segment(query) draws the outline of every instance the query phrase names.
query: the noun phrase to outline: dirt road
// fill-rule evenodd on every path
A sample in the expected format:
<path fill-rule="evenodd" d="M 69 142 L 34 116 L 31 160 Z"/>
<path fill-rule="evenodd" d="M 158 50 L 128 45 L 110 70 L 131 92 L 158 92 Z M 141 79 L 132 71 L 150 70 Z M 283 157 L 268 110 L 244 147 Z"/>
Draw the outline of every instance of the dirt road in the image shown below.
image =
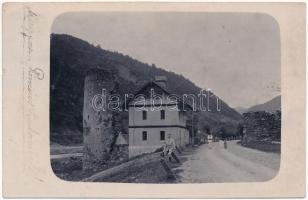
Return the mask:
<path fill-rule="evenodd" d="M 83 155 L 83 153 L 72 153 L 70 154 L 63 154 L 51 155 L 50 157 L 52 160 L 57 159 L 71 158 L 74 157 L 82 157 Z"/>
<path fill-rule="evenodd" d="M 192 152 L 185 155 L 184 154 L 185 160 L 181 166 L 176 169 L 179 182 L 190 183 L 223 182 L 246 182 L 265 181 L 269 180 L 275 176 L 279 169 L 280 159 L 280 154 L 272 153 L 267 153 L 256 150 L 243 147 L 236 143 L 236 141 L 228 141 L 228 148 L 225 150 L 222 142 L 214 142 L 211 149 L 208 144 L 204 144 L 197 148 Z"/>

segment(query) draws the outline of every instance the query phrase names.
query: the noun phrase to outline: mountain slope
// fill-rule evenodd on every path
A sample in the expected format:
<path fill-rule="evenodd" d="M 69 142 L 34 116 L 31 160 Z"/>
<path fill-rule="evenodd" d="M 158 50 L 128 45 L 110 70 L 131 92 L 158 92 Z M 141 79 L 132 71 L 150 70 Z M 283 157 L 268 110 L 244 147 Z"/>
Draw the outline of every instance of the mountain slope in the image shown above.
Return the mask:
<path fill-rule="evenodd" d="M 276 97 L 271 100 L 266 102 L 262 104 L 260 104 L 253 106 L 246 111 L 246 112 L 259 111 L 265 111 L 272 112 L 277 110 L 281 110 L 281 97 L 280 95 Z"/>
<path fill-rule="evenodd" d="M 246 112 L 247 108 L 241 107 L 235 107 L 234 109 L 239 113 L 241 114 Z"/>
<path fill-rule="evenodd" d="M 140 62 L 125 55 L 115 52 L 107 51 L 102 49 L 98 46 L 96 47 L 83 40 L 67 35 L 51 34 L 51 65 L 50 69 L 51 74 L 50 93 L 50 113 L 51 135 L 52 140 L 58 137 L 62 138 L 66 135 L 71 135 L 82 136 L 82 119 L 84 78 L 87 71 L 92 68 L 98 68 L 110 71 L 116 75 L 119 86 L 119 93 L 122 95 L 126 93 L 135 93 L 138 89 L 158 75 L 166 76 L 168 81 L 167 86 L 169 90 L 178 95 L 189 94 L 199 94 L 200 88 L 189 80 L 182 76 L 169 71 L 164 70 L 155 66 Z M 221 100 L 221 112 L 215 111 L 215 104 L 211 108 L 212 112 L 202 112 L 202 117 L 207 120 L 202 121 L 204 124 L 214 128 L 221 126 L 235 126 L 241 119 L 241 115 L 231 108 Z M 127 116 L 124 115 L 122 124 L 125 124 Z"/>

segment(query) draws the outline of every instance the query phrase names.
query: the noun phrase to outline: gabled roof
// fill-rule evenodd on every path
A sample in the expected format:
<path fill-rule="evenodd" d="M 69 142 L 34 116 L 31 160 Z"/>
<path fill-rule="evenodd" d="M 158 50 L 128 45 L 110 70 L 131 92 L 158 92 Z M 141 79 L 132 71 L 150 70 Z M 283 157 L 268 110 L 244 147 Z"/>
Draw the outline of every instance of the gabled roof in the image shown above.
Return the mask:
<path fill-rule="evenodd" d="M 154 81 L 151 81 L 146 84 L 140 89 L 135 93 L 135 95 L 143 93 L 141 92 L 143 91 L 149 87 L 157 87 L 159 88 L 167 94 L 171 94 L 171 92 L 170 92 L 166 89 L 162 87 Z"/>
<path fill-rule="evenodd" d="M 116 142 L 115 144 L 118 145 L 127 145 L 128 143 L 128 134 L 124 134 L 120 132 L 117 137 Z"/>
<path fill-rule="evenodd" d="M 153 87 L 157 87 L 162 90 L 165 94 L 170 95 L 171 95 L 171 94 L 177 98 L 177 101 L 180 101 L 178 102 L 182 104 L 184 103 L 181 98 L 177 95 L 172 93 L 167 89 L 160 86 L 160 85 L 153 81 L 151 81 L 149 82 L 143 86 L 135 93 L 133 98 L 131 98 L 127 99 L 126 104 L 127 105 L 138 95 L 143 93 L 147 89 L 150 87 L 153 88 Z M 185 102 L 185 105 L 189 107 L 192 111 L 193 110 L 192 106 L 189 104 Z"/>

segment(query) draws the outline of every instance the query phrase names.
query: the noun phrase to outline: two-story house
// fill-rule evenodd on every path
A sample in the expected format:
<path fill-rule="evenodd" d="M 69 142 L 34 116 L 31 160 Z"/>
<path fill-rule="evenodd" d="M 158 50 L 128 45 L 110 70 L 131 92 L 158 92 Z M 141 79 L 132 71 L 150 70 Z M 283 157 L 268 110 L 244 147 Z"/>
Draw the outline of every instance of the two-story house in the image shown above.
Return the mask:
<path fill-rule="evenodd" d="M 190 139 L 189 129 L 187 127 L 187 123 L 189 114 L 192 109 L 189 105 L 185 103 L 177 96 L 167 91 L 166 84 L 166 77 L 156 77 L 155 81 L 150 82 L 137 92 L 134 99 L 128 102 L 129 120 L 129 157 L 133 157 L 140 154 L 152 152 L 161 147 L 162 147 L 169 134 L 173 138 L 178 146 L 183 146 L 183 147 L 189 143 Z M 160 96 L 153 99 L 153 93 Z"/>

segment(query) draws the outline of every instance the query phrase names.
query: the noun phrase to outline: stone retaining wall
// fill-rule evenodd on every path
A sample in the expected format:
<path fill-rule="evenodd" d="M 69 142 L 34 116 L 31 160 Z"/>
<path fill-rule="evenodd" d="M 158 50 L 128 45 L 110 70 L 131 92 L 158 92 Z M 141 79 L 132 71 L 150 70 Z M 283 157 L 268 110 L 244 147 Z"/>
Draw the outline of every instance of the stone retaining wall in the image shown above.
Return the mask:
<path fill-rule="evenodd" d="M 271 113 L 263 111 L 258 111 L 260 112 L 253 112 L 245 113 L 243 114 L 244 122 L 244 126 L 246 130 L 246 133 L 244 133 L 244 143 L 257 142 L 271 143 L 280 142 L 281 138 L 281 111 L 277 111 L 273 113 Z"/>

